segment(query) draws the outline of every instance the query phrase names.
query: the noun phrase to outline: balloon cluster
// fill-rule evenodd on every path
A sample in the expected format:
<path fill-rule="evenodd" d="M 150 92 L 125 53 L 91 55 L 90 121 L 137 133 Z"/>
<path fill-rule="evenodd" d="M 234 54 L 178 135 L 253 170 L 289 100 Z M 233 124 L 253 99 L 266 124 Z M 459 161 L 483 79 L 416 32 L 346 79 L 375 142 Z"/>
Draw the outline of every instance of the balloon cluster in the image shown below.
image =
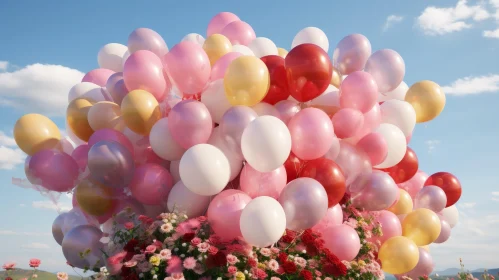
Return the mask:
<path fill-rule="evenodd" d="M 251 245 L 263 247 L 275 243 L 287 229 L 299 231 L 314 227 L 323 230 L 327 247 L 346 239 L 344 252 L 334 251 L 343 260 L 353 260 L 361 247 L 356 231 L 342 225 L 340 201 L 350 198 L 349 203 L 364 211 L 376 211 L 384 235 L 372 238 L 382 243 L 378 255 L 384 271 L 394 274 L 425 274 L 433 268 L 431 257 L 422 246 L 446 241 L 457 220 L 457 210 L 453 206 L 461 195 L 461 184 L 452 174 L 441 172 L 428 177 L 419 167 L 416 153 L 407 146 L 416 124 L 432 120 L 442 112 L 446 97 L 437 83 L 421 80 L 410 87 L 404 82 L 405 65 L 401 55 L 387 48 L 372 53 L 370 41 L 361 34 L 348 35 L 337 44 L 331 59 L 328 55 L 329 43 L 326 33 L 315 27 L 304 28 L 295 36 L 289 52 L 276 46 L 270 39 L 256 36 L 251 26 L 231 13 L 223 12 L 209 22 L 206 39 L 200 34 L 189 34 L 170 50 L 161 36 L 153 30 L 140 28 L 130 33 L 127 46 L 114 43 L 106 45 L 98 53 L 99 68 L 88 73 L 68 94 L 67 123 L 69 137 L 78 147 L 68 149 L 56 125 L 43 115 L 31 114 L 21 117 L 15 125 L 15 141 L 27 155 L 26 174 L 30 182 L 56 192 L 74 192 L 73 212 L 61 214 L 54 223 L 54 238 L 62 245 L 65 256 L 74 266 L 85 266 L 97 257 L 90 253 L 83 257 L 74 254 L 83 247 L 98 250 L 98 240 L 103 233 L 95 225 L 106 223 L 113 214 L 128 206 L 141 213 L 153 214 L 163 210 L 180 210 L 193 218 L 206 213 L 215 233 L 226 240 L 240 236 Z"/>

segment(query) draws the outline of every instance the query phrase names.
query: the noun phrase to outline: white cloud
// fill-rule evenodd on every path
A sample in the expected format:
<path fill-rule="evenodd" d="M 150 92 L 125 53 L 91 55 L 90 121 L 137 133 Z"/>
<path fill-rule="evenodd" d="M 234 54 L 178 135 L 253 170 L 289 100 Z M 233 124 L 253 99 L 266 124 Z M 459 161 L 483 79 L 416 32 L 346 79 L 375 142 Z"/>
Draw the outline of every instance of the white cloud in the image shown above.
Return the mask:
<path fill-rule="evenodd" d="M 0 71 L 6 71 L 9 65 L 9 62 L 5 61 L 0 61 Z"/>
<path fill-rule="evenodd" d="M 491 192 L 492 196 L 498 196 L 499 198 L 499 192 L 492 192 L 492 194 Z"/>
<path fill-rule="evenodd" d="M 477 5 L 469 6 L 466 0 L 459 0 L 455 7 L 440 7 L 430 6 L 426 8 L 417 19 L 417 23 L 424 33 L 430 35 L 440 35 L 459 31 L 471 28 L 473 22 L 482 21 L 489 18 L 490 16 L 483 3 L 478 3 Z"/>
<path fill-rule="evenodd" d="M 499 92 L 499 74 L 490 74 L 492 75 L 480 76 L 470 76 L 456 80 L 449 85 L 441 88 L 446 94 L 459 95 L 479 94 L 484 93 Z"/>
<path fill-rule="evenodd" d="M 17 145 L 14 138 L 8 136 L 2 131 L 0 131 L 0 145 L 9 146 L 9 147 L 13 147 L 17 146 Z"/>
<path fill-rule="evenodd" d="M 52 234 L 48 233 L 32 232 L 17 232 L 10 230 L 0 230 L 0 235 L 8 236 L 10 235 L 14 235 L 31 236 L 48 236 Z"/>
<path fill-rule="evenodd" d="M 388 30 L 390 27 L 397 23 L 401 22 L 404 18 L 403 16 L 393 15 L 389 15 L 391 16 L 388 16 L 385 22 L 385 24 L 383 28 L 384 31 Z"/>
<path fill-rule="evenodd" d="M 18 206 L 22 207 L 26 207 L 26 205 L 25 204 L 21 204 Z"/>
<path fill-rule="evenodd" d="M 32 243 L 21 245 L 21 248 L 30 249 L 49 249 L 50 247 L 49 245 L 42 243 L 32 242 Z"/>
<path fill-rule="evenodd" d="M 35 208 L 41 209 L 54 210 L 59 212 L 62 211 L 68 211 L 72 209 L 72 207 L 68 204 L 55 203 L 51 201 L 36 201 L 32 202 L 32 207 Z"/>
<path fill-rule="evenodd" d="M 0 105 L 20 109 L 29 112 L 40 113 L 52 116 L 64 115 L 67 104 L 67 97 L 69 90 L 83 78 L 84 74 L 80 71 L 59 65 L 53 65 L 33 64 L 12 72 L 8 72 L 0 73 Z"/>
<path fill-rule="evenodd" d="M 26 156 L 21 150 L 17 148 L 14 138 L 8 136 L 2 131 L 0 131 L 0 169 L 7 170 L 12 170 L 16 166 L 24 163 Z"/>
<path fill-rule="evenodd" d="M 432 153 L 440 143 L 440 140 L 428 140 L 426 141 L 425 142 L 426 146 L 427 144 L 428 149 L 428 153 Z"/>
<path fill-rule="evenodd" d="M 476 206 L 476 202 L 469 202 L 465 203 L 461 203 L 458 205 L 462 208 L 468 209 L 473 208 Z"/>
<path fill-rule="evenodd" d="M 494 30 L 487 30 L 483 32 L 483 36 L 487 38 L 499 38 L 499 28 L 498 28 Z M 499 12 L 498 15 L 499 17 Z"/>

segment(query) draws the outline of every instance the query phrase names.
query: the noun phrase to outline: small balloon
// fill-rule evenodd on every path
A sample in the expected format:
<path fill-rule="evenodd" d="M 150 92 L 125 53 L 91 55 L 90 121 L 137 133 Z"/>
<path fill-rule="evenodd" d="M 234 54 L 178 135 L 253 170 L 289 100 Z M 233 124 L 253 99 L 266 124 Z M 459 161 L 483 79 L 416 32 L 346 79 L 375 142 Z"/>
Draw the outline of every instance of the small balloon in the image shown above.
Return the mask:
<path fill-rule="evenodd" d="M 73 86 L 69 92 L 68 97 L 68 103 L 78 98 L 82 98 L 91 99 L 97 102 L 102 101 L 106 101 L 103 91 L 104 90 L 102 87 L 90 82 L 83 82 Z M 117 75 L 120 75 L 120 73 L 116 73 L 111 75 L 108 81 Z M 107 86 L 107 81 L 106 84 Z"/>
<path fill-rule="evenodd" d="M 288 51 L 282 48 L 278 48 L 277 51 L 278 49 L 278 55 L 282 57 L 283 58 L 285 58 L 287 56 L 288 52 Z"/>
<path fill-rule="evenodd" d="M 418 263 L 419 259 L 419 248 L 413 241 L 406 237 L 402 236 L 396 236 L 386 240 L 380 248 L 378 253 L 378 257 L 382 264 L 382 270 L 387 273 L 394 274 L 401 274 L 406 273 L 410 271 L 415 268 Z"/>
<path fill-rule="evenodd" d="M 342 139 L 351 137 L 359 133 L 363 125 L 364 117 L 363 113 L 355 109 L 347 108 L 343 108 L 338 111 L 332 118 L 333 125 L 335 134 L 338 138 Z"/>
<path fill-rule="evenodd" d="M 101 87 L 105 86 L 107 81 L 111 75 L 115 73 L 115 72 L 109 69 L 100 68 L 89 71 L 85 76 L 84 76 L 81 82 L 88 82 L 93 83 Z"/>
<path fill-rule="evenodd" d="M 442 112 L 444 108 L 446 103 L 446 99 L 445 95 L 443 91 L 439 85 L 432 81 L 425 80 L 416 83 L 411 86 L 407 92 L 404 100 L 412 105 L 416 113 L 416 122 L 421 123 L 430 121 L 438 116 Z"/>
<path fill-rule="evenodd" d="M 196 33 L 190 33 L 183 37 L 184 38 L 180 41 L 188 41 L 193 42 L 201 46 L 203 46 L 204 42 L 205 42 L 205 38 L 201 35 Z"/>
<path fill-rule="evenodd" d="M 374 170 L 371 174 L 365 174 L 350 186 L 350 190 L 352 193 L 352 204 L 357 207 L 362 208 L 368 211 L 378 211 L 386 209 L 396 201 L 397 197 L 398 187 L 389 175 L 381 171 Z"/>
<path fill-rule="evenodd" d="M 415 198 L 418 192 L 423 188 L 424 184 L 428 178 L 428 176 L 425 172 L 421 171 L 417 171 L 415 175 L 407 181 L 403 183 L 398 184 L 399 188 L 406 190 L 411 196 L 413 198 Z"/>
<path fill-rule="evenodd" d="M 239 57 L 243 55 L 239 52 L 230 52 L 220 57 L 217 61 L 212 67 L 210 80 L 213 81 L 220 80 L 218 79 L 223 79 L 228 68 L 232 61 Z"/>
<path fill-rule="evenodd" d="M 301 109 L 301 108 L 298 102 L 290 100 L 283 100 L 278 102 L 274 105 L 274 106 L 279 113 L 281 120 L 286 124 L 288 124 L 292 117 L 296 115 Z"/>
<path fill-rule="evenodd" d="M 399 163 L 404 157 L 407 149 L 405 136 L 401 130 L 397 126 L 387 123 L 383 123 L 374 131 L 384 136 L 388 146 L 388 150 L 387 155 L 385 159 L 382 163 L 375 166 L 377 168 L 387 168 L 392 167 Z"/>
<path fill-rule="evenodd" d="M 433 174 L 428 178 L 424 184 L 425 187 L 432 185 L 440 187 L 444 191 L 447 198 L 447 202 L 445 207 L 449 207 L 455 204 L 459 199 L 461 197 L 462 191 L 461 183 L 459 181 L 453 174 L 446 172 L 438 172 Z"/>
<path fill-rule="evenodd" d="M 392 124 L 396 126 L 403 132 L 406 137 L 412 135 L 414 128 L 416 124 L 416 114 L 413 107 L 407 102 L 399 100 L 387 100 L 380 105 L 381 114 L 383 123 L 388 123 Z"/>
<path fill-rule="evenodd" d="M 220 124 L 222 120 L 224 114 L 228 109 L 232 107 L 226 97 L 223 80 L 221 79 L 213 82 L 209 84 L 203 92 L 201 96 L 201 101 L 207 108 L 212 118 L 213 122 Z"/>
<path fill-rule="evenodd" d="M 119 131 L 123 131 L 125 127 L 125 123 L 121 117 L 121 110 L 119 105 L 115 103 L 108 101 L 102 101 L 94 104 L 90 109 L 87 116 L 90 127 L 95 131 L 101 129 L 107 128 L 112 129 Z"/>
<path fill-rule="evenodd" d="M 160 57 L 148 50 L 138 50 L 130 55 L 124 66 L 123 75 L 125 85 L 128 90 L 132 91 L 139 90 L 146 91 L 152 94 L 157 101 L 160 102 L 164 100 L 166 96 L 164 92 L 169 90 L 171 86 L 167 81 L 163 73 L 163 64 Z"/>
<path fill-rule="evenodd" d="M 135 151 L 134 147 L 131 141 L 121 132 L 116 130 L 105 128 L 106 129 L 101 129 L 94 132 L 88 141 L 88 144 L 89 148 L 90 148 L 97 143 L 103 141 L 110 141 L 118 143 L 124 147 L 130 152 L 133 157 L 135 153 Z"/>
<path fill-rule="evenodd" d="M 231 150 L 242 157 L 241 144 L 241 140 L 243 132 L 248 125 L 250 123 L 258 117 L 257 113 L 252 109 L 248 107 L 244 106 L 235 106 L 228 109 L 222 117 L 220 124 L 221 134 L 223 139 Z"/>
<path fill-rule="evenodd" d="M 207 143 L 208 144 L 212 145 L 220 150 L 227 158 L 229 162 L 230 168 L 230 176 L 229 180 L 232 181 L 238 177 L 243 167 L 243 156 L 231 149 L 231 148 L 224 139 L 220 127 L 215 127 Z"/>
<path fill-rule="evenodd" d="M 277 47 L 273 41 L 267 38 L 263 37 L 258 37 L 254 39 L 247 46 L 251 49 L 255 56 L 260 58 L 271 55 L 278 55 L 278 52 Z"/>
<path fill-rule="evenodd" d="M 327 37 L 325 33 L 320 29 L 316 27 L 308 27 L 299 31 L 295 36 L 292 42 L 292 48 L 293 48 L 299 45 L 308 43 L 317 45 L 322 48 L 327 53 L 329 49 L 329 42 Z"/>
<path fill-rule="evenodd" d="M 434 268 L 434 263 L 432 258 L 429 252 L 423 248 L 421 247 L 417 250 L 419 250 L 419 259 L 417 264 L 415 268 L 408 272 L 402 275 L 408 277 L 412 279 L 417 279 L 422 276 L 431 274 Z"/>
<path fill-rule="evenodd" d="M 459 213 L 457 208 L 454 204 L 453 206 L 448 207 L 443 210 L 441 211 L 443 212 L 438 213 L 442 218 L 444 220 L 448 222 L 451 227 L 452 228 L 456 226 L 458 222 L 459 218 Z"/>
<path fill-rule="evenodd" d="M 127 46 L 121 44 L 115 43 L 109 43 L 104 46 L 99 50 L 98 57 L 98 63 L 100 67 L 111 70 L 116 72 L 120 72 L 123 70 L 122 59 L 124 55 L 128 50 Z"/>
<path fill-rule="evenodd" d="M 169 126 L 169 122 L 168 118 L 162 118 L 154 124 L 150 132 L 149 139 L 151 147 L 155 154 L 164 159 L 172 161 L 180 159 L 186 150 L 175 141 L 170 131 Z"/>
<path fill-rule="evenodd" d="M 208 25 L 207 32 L 207 36 L 210 36 L 222 32 L 223 28 L 227 26 L 229 23 L 240 20 L 238 16 L 232 13 L 228 12 L 220 12 L 211 19 Z"/>
<path fill-rule="evenodd" d="M 88 115 L 90 108 L 96 103 L 90 99 L 79 98 L 70 102 L 67 109 L 66 114 L 66 120 L 69 127 L 74 134 L 80 139 L 87 142 L 94 131 L 90 126 L 88 119 Z"/>
<path fill-rule="evenodd" d="M 129 91 L 125 84 L 123 77 L 123 72 L 119 72 L 114 74 L 110 77 L 106 83 L 106 89 L 109 93 L 112 99 L 116 104 L 121 105 L 123 98 L 127 95 Z"/>
<path fill-rule="evenodd" d="M 451 232 L 451 227 L 449 223 L 445 220 L 444 219 L 440 219 L 441 223 L 441 231 L 438 237 L 434 242 L 435 243 L 440 244 L 445 242 L 450 238 Z"/>
<path fill-rule="evenodd" d="M 445 192 L 439 187 L 435 186 L 426 186 L 420 190 L 414 199 L 414 209 L 423 208 L 429 209 L 436 213 L 440 212 L 446 207 L 447 199 Z"/>
<path fill-rule="evenodd" d="M 382 235 L 380 236 L 373 236 L 370 241 L 373 242 L 379 241 L 381 245 L 382 244 L 392 237 L 397 236 L 402 236 L 402 229 L 401 224 L 398 217 L 393 213 L 389 211 L 383 210 L 379 211 L 375 221 L 379 223 L 381 227 Z"/>

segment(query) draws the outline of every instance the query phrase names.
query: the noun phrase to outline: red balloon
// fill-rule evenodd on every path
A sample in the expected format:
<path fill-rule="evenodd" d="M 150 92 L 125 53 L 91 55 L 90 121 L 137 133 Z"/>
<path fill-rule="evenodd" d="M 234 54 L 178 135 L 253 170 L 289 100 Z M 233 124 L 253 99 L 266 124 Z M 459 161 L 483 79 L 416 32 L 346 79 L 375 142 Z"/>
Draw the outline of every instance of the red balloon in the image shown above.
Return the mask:
<path fill-rule="evenodd" d="M 415 152 L 409 147 L 407 147 L 406 153 L 401 161 L 396 165 L 392 167 L 381 170 L 389 174 L 397 184 L 406 182 L 410 179 L 417 173 L 419 165 L 417 156 Z"/>
<path fill-rule="evenodd" d="M 324 158 L 320 158 L 314 160 L 308 161 L 300 172 L 299 177 L 305 177 L 312 178 L 316 180 L 322 184 L 325 189 L 328 196 L 328 207 L 332 207 L 341 201 L 346 191 L 346 180 L 342 170 L 335 162 L 329 159 Z"/>
<path fill-rule="evenodd" d="M 298 175 L 303 167 L 304 163 L 302 160 L 297 157 L 292 153 L 291 152 L 288 158 L 284 164 L 285 170 L 286 168 L 287 178 L 287 183 L 288 183 L 293 180 L 298 178 Z"/>
<path fill-rule="evenodd" d="M 446 207 L 454 205 L 459 199 L 461 197 L 462 191 L 461 183 L 459 181 L 453 174 L 446 172 L 439 172 L 432 175 L 428 178 L 424 184 L 424 186 L 437 186 L 443 189 L 447 197 L 447 203 Z"/>
<path fill-rule="evenodd" d="M 287 55 L 285 59 L 285 65 L 287 73 L 288 84 L 290 93 L 293 98 L 300 102 L 307 102 L 319 96 L 326 90 L 330 83 L 333 69 L 332 64 L 326 52 L 320 47 L 314 44 L 301 44 L 292 49 Z"/>
<path fill-rule="evenodd" d="M 288 99 L 290 94 L 288 89 L 286 69 L 284 65 L 286 61 L 281 56 L 275 55 L 270 55 L 260 58 L 266 65 L 268 69 L 270 76 L 270 86 L 267 94 L 262 101 L 273 105 L 280 101 Z"/>

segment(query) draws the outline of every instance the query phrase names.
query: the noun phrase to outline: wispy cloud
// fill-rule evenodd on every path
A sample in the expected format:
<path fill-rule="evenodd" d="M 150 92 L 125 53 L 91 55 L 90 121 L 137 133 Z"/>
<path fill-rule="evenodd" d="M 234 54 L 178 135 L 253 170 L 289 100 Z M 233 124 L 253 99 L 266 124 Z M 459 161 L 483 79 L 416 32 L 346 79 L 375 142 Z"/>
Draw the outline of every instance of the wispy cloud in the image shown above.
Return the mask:
<path fill-rule="evenodd" d="M 392 15 L 388 16 L 383 27 L 383 31 L 385 31 L 387 30 L 395 24 L 398 23 L 402 22 L 404 18 L 403 16 L 395 15 Z"/>
<path fill-rule="evenodd" d="M 492 194 L 491 192 L 492 196 L 491 200 L 495 201 L 499 201 L 499 192 L 492 192 Z"/>
<path fill-rule="evenodd" d="M 46 244 L 42 243 L 32 242 L 34 243 L 25 244 L 21 245 L 21 248 L 28 249 L 50 249 L 50 246 Z"/>
<path fill-rule="evenodd" d="M 34 208 L 51 210 L 60 211 L 67 211 L 71 210 L 72 207 L 68 204 L 55 203 L 51 201 L 33 201 L 32 203 L 32 207 Z"/>
<path fill-rule="evenodd" d="M 492 75 L 480 76 L 470 76 L 456 80 L 449 85 L 441 87 L 446 94 L 457 95 L 464 95 L 479 94 L 495 92 L 499 92 L 499 74 L 490 74 Z"/>
<path fill-rule="evenodd" d="M 476 202 L 469 202 L 465 203 L 460 203 L 459 205 L 461 208 L 468 209 L 474 208 L 476 206 Z"/>
<path fill-rule="evenodd" d="M 17 232 L 10 230 L 0 230 L 0 235 L 6 236 L 13 235 L 31 236 L 48 236 L 52 235 L 50 233 L 32 232 Z"/>
<path fill-rule="evenodd" d="M 440 140 L 429 140 L 425 141 L 426 146 L 427 144 L 428 149 L 428 153 L 433 153 L 437 147 L 440 143 Z"/>
<path fill-rule="evenodd" d="M 9 62 L 5 61 L 0 61 L 0 71 L 6 71 L 9 65 Z"/>
<path fill-rule="evenodd" d="M 499 28 L 498 28 L 494 30 L 487 30 L 483 32 L 483 36 L 487 38 L 499 38 Z"/>

